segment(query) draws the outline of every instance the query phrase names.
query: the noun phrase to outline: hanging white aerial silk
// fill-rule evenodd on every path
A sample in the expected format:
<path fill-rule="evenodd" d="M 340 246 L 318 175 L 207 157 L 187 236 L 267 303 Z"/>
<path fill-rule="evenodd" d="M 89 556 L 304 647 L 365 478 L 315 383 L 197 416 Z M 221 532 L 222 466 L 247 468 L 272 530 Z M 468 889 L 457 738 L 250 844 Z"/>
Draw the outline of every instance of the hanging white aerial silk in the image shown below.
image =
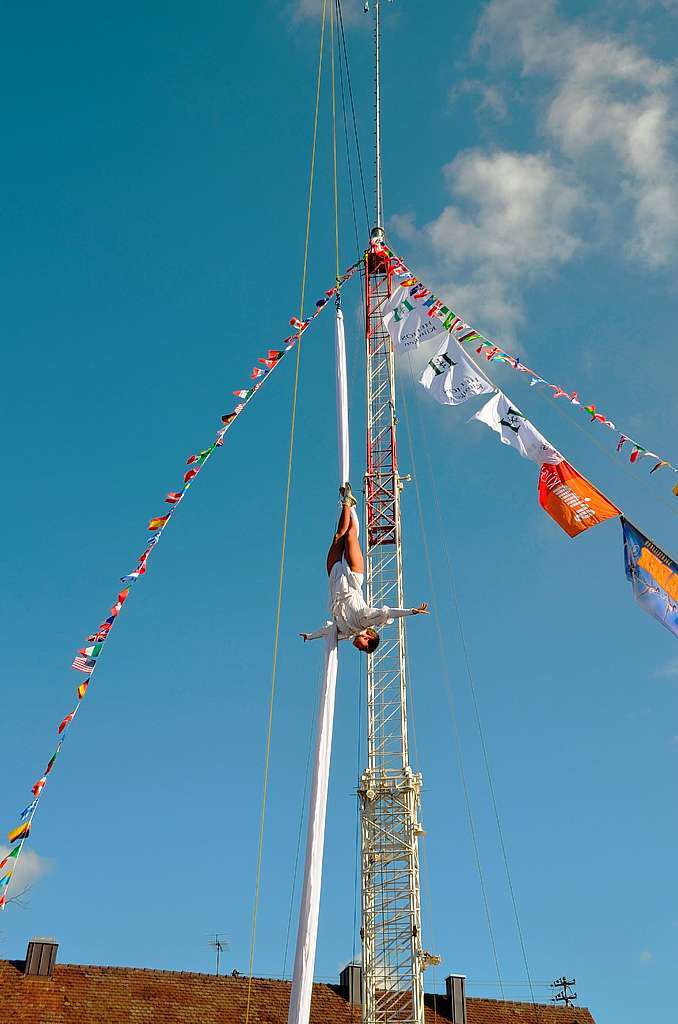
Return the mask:
<path fill-rule="evenodd" d="M 350 463 L 349 452 L 348 385 L 343 311 L 338 307 L 336 317 L 335 345 L 336 379 L 337 422 L 339 467 L 339 478 L 341 485 L 349 480 Z"/>
<path fill-rule="evenodd" d="M 317 938 L 322 876 L 326 812 L 331 754 L 338 656 L 338 633 L 335 623 L 328 623 L 325 639 L 325 661 L 318 716 L 314 768 L 308 818 L 305 867 L 301 899 L 294 969 L 288 1019 L 288 1024 L 309 1024 Z M 338 307 L 336 318 L 335 348 L 339 470 L 341 484 L 349 480 L 349 441 L 348 396 L 343 312 Z"/>
<path fill-rule="evenodd" d="M 318 716 L 314 770 L 308 817 L 305 867 L 301 901 L 292 987 L 287 1024 L 309 1024 L 317 937 L 321 888 L 327 799 L 329 780 L 338 658 L 337 627 L 330 624 L 325 639 L 325 664 Z"/>

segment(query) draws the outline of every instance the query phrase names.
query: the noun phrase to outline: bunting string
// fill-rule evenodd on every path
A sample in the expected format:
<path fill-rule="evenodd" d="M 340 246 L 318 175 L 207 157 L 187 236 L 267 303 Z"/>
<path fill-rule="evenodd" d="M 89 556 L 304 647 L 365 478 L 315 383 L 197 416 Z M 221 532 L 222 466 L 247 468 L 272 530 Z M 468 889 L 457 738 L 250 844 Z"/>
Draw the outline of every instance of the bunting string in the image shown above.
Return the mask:
<path fill-rule="evenodd" d="M 19 815 L 19 825 L 8 833 L 8 840 L 12 848 L 0 863 L 0 911 L 6 907 L 11 883 L 25 844 L 32 830 L 33 822 L 50 775 L 91 683 L 111 630 L 137 581 L 146 574 L 150 557 L 173 516 L 197 477 L 217 449 L 223 445 L 225 435 L 279 365 L 331 299 L 364 263 L 362 257 L 336 278 L 336 284 L 316 301 L 314 311 L 303 319 L 293 316 L 289 322 L 295 332 L 281 340 L 279 348 L 268 349 L 251 371 L 249 386 L 233 391 L 237 402 L 232 409 L 221 416 L 221 423 L 211 444 L 187 458 L 181 488 L 168 492 L 164 500 L 169 506 L 168 512 L 150 519 L 148 529 L 151 533 L 133 569 L 119 579 L 122 585 L 106 618 L 88 637 L 73 659 L 71 667 L 81 673 L 83 678 L 76 688 L 77 704 L 57 726 L 57 744 L 42 774 L 31 788 L 32 800 Z"/>
<path fill-rule="evenodd" d="M 574 404 L 580 404 L 578 397 L 540 378 L 529 368 L 517 366 L 515 358 L 477 333 L 432 295 L 384 245 L 377 249 L 391 272 L 404 279 L 395 283 L 383 308 L 383 320 L 395 349 L 407 351 L 425 341 L 437 340 L 439 347 L 425 368 L 419 382 L 433 399 L 445 406 L 458 406 L 481 395 L 493 394 L 471 418 L 484 424 L 499 436 L 501 443 L 539 465 L 538 500 L 543 510 L 572 538 L 612 518 L 620 518 L 623 526 L 625 572 L 637 603 L 678 638 L 678 563 L 626 519 L 622 511 L 576 469 L 539 431 L 507 396 L 491 382 L 462 347 L 462 342 L 480 342 L 476 349 L 477 354 L 485 353 L 490 362 L 501 356 L 531 375 L 531 384 L 542 383 L 552 390 L 555 397 L 565 397 Z M 626 442 L 632 442 L 631 463 L 648 453 L 623 433 L 616 447 L 619 453 Z M 616 429 L 605 416 L 591 406 L 585 408 L 593 420 Z M 670 465 L 666 460 L 660 460 L 653 470 Z"/>
<path fill-rule="evenodd" d="M 616 450 L 618 454 L 628 453 L 630 463 L 634 464 L 644 459 L 651 459 L 650 475 L 664 468 L 678 474 L 678 467 L 659 454 L 642 445 L 627 432 L 619 432 L 613 421 L 594 404 L 582 401 L 577 391 L 569 391 L 550 381 L 529 367 L 517 356 L 510 353 L 495 341 L 489 339 L 470 325 L 466 320 L 445 304 L 412 273 L 402 259 L 384 244 L 377 242 L 372 247 L 374 252 L 387 260 L 389 272 L 399 279 L 396 286 L 404 290 L 407 312 L 413 312 L 417 303 L 426 308 L 425 315 L 451 334 L 453 338 L 461 344 L 472 345 L 478 355 L 484 355 L 488 362 L 501 363 L 528 377 L 530 386 L 546 388 L 552 398 L 565 400 L 588 416 L 591 423 L 598 423 L 612 431 L 617 437 Z M 416 343 L 434 335 L 420 330 Z M 672 493 L 678 497 L 678 483 L 672 487 Z M 407 347 L 406 341 L 400 347 Z"/>

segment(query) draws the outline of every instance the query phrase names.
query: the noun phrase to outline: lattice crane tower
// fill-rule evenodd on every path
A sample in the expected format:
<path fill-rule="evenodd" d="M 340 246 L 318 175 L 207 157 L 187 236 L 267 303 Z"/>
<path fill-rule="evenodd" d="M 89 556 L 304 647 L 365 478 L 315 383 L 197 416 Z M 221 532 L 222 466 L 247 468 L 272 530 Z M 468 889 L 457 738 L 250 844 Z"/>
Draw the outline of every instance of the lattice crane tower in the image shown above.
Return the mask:
<path fill-rule="evenodd" d="M 362 946 L 364 987 L 363 1024 L 424 1024 L 423 974 L 426 958 L 421 941 L 421 912 L 418 840 L 422 830 L 418 819 L 422 779 L 409 765 L 406 678 L 406 642 L 404 621 L 401 617 L 381 630 L 381 642 L 376 652 L 367 659 L 367 766 L 360 779 L 361 833 Z M 402 542 L 400 500 L 402 481 L 398 470 L 396 436 L 395 365 L 391 342 L 381 316 L 391 288 L 385 259 L 371 251 L 366 254 L 365 276 L 366 296 L 367 457 L 365 478 L 366 564 L 367 601 L 370 606 L 403 606 Z M 376 223 L 371 240 L 384 239 L 381 169 L 380 9 L 375 1 L 375 159 Z"/>

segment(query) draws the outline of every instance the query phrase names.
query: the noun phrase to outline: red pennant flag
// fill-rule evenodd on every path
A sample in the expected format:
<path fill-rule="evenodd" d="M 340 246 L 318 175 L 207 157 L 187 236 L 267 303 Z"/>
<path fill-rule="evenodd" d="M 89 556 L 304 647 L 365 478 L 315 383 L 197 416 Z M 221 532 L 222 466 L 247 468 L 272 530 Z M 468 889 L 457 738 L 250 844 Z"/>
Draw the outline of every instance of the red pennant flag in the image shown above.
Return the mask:
<path fill-rule="evenodd" d="M 58 734 L 61 734 L 68 726 L 73 719 L 75 714 L 75 710 L 68 715 L 64 719 L 61 723 L 58 728 Z"/>
<path fill-rule="evenodd" d="M 42 776 L 33 786 L 32 789 L 33 795 L 38 798 L 47 781 L 46 776 Z"/>
<path fill-rule="evenodd" d="M 175 504 L 181 500 L 183 493 L 182 491 L 178 492 L 169 492 L 164 500 L 166 503 Z"/>
<path fill-rule="evenodd" d="M 198 474 L 199 470 L 197 469 L 192 469 L 187 471 L 184 475 L 184 483 L 187 483 L 191 480 Z"/>

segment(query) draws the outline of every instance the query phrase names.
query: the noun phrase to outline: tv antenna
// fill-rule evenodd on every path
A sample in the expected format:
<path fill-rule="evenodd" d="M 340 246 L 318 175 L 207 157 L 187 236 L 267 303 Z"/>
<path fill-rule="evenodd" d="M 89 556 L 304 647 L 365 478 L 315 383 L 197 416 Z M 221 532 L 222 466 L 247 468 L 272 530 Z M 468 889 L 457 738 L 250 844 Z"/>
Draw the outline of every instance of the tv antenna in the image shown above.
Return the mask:
<path fill-rule="evenodd" d="M 209 941 L 209 946 L 215 950 L 216 958 L 216 976 L 219 976 L 220 972 L 220 961 L 222 953 L 229 949 L 228 940 L 222 937 L 219 933 L 215 933 L 214 938 Z"/>
<path fill-rule="evenodd" d="M 571 1006 L 578 997 L 576 992 L 569 992 L 576 983 L 576 979 L 569 980 L 564 976 L 549 984 L 552 989 L 557 990 L 551 1001 L 554 1003 L 562 1003 L 566 1006 Z"/>

